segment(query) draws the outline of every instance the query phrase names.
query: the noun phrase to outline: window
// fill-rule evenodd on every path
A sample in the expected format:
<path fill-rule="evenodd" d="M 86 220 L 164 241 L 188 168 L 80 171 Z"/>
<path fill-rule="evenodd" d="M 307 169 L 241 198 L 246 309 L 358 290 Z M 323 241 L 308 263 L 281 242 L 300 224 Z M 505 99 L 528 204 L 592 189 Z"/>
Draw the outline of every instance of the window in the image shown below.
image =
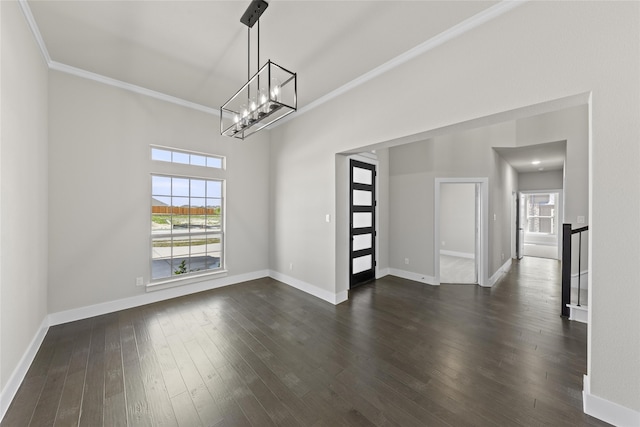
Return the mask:
<path fill-rule="evenodd" d="M 198 153 L 160 147 L 156 147 L 152 146 L 151 151 L 152 160 L 183 164 L 196 166 L 200 166 L 218 169 L 223 169 L 223 159 L 222 157 Z"/>
<path fill-rule="evenodd" d="M 546 193 L 544 194 L 530 194 L 526 195 L 527 218 L 527 226 L 526 230 L 529 233 L 556 234 L 556 221 L 555 217 L 556 213 L 556 193 Z"/>
<path fill-rule="evenodd" d="M 151 241 L 151 280 L 157 281 L 184 275 L 200 274 L 204 272 L 221 269 L 223 265 L 224 217 L 224 180 L 152 174 L 151 206 Z"/>

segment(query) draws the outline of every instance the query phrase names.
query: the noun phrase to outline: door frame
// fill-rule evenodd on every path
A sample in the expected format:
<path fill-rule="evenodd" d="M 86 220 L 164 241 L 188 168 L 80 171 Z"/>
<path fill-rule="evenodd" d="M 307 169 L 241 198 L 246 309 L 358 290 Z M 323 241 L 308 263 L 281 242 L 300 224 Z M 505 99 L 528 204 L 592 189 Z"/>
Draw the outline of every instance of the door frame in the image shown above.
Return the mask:
<path fill-rule="evenodd" d="M 518 192 L 518 201 L 522 200 L 522 196 L 533 194 L 537 194 L 558 193 L 558 211 L 557 215 L 558 219 L 558 224 L 556 225 L 557 245 L 557 260 L 562 260 L 562 225 L 564 222 L 564 198 L 563 189 L 542 189 L 540 190 L 522 190 Z M 524 241 L 522 243 L 523 251 L 524 253 Z M 522 222 L 523 218 L 520 218 L 520 222 Z M 522 239 L 524 239 L 524 231 Z"/>
<path fill-rule="evenodd" d="M 476 221 L 478 225 L 478 230 L 476 242 L 476 262 L 478 285 L 483 286 L 489 286 L 488 273 L 488 177 L 483 177 L 475 178 L 435 178 L 434 209 L 434 280 L 436 285 L 440 285 L 440 199 L 441 185 L 447 183 L 471 183 L 479 185 L 479 189 L 476 200 Z"/>
<path fill-rule="evenodd" d="M 349 161 L 349 218 L 349 289 L 352 289 L 363 284 L 369 283 L 376 279 L 377 275 L 377 246 L 376 242 L 377 234 L 377 170 L 378 168 L 376 164 L 371 162 L 364 162 L 358 159 L 350 158 Z M 354 217 L 357 212 L 370 212 L 372 216 L 370 224 L 365 227 L 354 228 Z M 371 176 L 371 184 L 356 183 L 354 180 L 354 169 L 370 170 Z M 353 193 L 357 190 L 365 191 L 371 194 L 371 203 L 368 205 L 355 205 Z M 371 239 L 369 248 L 353 251 L 354 239 L 359 235 L 369 235 Z M 363 257 L 370 257 L 371 262 L 370 267 L 363 271 L 356 273 L 353 271 L 354 267 L 354 261 Z"/>
<path fill-rule="evenodd" d="M 346 156 L 346 180 L 345 184 L 346 192 L 346 220 L 347 234 L 346 238 L 347 248 L 347 260 L 348 264 L 346 265 L 347 273 L 347 290 L 351 290 L 351 258 L 350 225 L 351 221 L 350 214 L 350 168 L 351 160 L 355 160 L 364 163 L 370 164 L 374 166 L 376 172 L 374 176 L 374 195 L 376 203 L 374 210 L 374 239 L 373 243 L 374 251 L 374 275 L 377 280 L 380 276 L 378 259 L 379 257 L 379 207 L 377 202 L 379 199 L 379 162 L 376 155 L 372 153 L 361 153 Z"/>

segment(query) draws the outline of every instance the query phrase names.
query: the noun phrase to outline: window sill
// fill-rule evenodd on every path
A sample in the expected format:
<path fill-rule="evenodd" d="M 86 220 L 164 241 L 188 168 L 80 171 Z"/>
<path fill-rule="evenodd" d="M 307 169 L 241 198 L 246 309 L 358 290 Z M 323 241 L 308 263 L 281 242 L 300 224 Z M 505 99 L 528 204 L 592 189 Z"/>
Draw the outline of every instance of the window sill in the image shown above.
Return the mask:
<path fill-rule="evenodd" d="M 190 275 L 186 277 L 174 277 L 158 280 L 151 282 L 146 285 L 146 291 L 149 292 L 171 288 L 175 287 L 188 285 L 208 280 L 226 277 L 228 272 L 225 270 L 217 270 L 215 271 Z"/>

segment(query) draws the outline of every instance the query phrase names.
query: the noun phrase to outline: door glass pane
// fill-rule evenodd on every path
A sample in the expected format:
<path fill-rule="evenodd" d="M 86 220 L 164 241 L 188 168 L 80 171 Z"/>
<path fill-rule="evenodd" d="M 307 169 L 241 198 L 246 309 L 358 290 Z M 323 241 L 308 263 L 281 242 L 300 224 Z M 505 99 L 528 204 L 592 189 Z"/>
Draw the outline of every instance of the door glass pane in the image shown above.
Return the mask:
<path fill-rule="evenodd" d="M 369 212 L 353 212 L 353 228 L 357 228 L 370 227 L 372 226 L 372 214 Z"/>
<path fill-rule="evenodd" d="M 353 274 L 359 273 L 363 271 L 370 270 L 372 267 L 372 256 L 370 255 L 366 255 L 361 257 L 355 258 L 353 260 Z"/>
<path fill-rule="evenodd" d="M 364 249 L 368 249 L 372 247 L 372 235 L 370 234 L 364 234 L 360 235 L 354 235 L 353 238 L 353 251 L 363 250 Z"/>
<path fill-rule="evenodd" d="M 368 169 L 359 168 L 354 166 L 353 171 L 353 182 L 356 183 L 371 185 L 372 183 L 372 171 Z"/>
<path fill-rule="evenodd" d="M 370 191 L 357 190 L 353 190 L 353 205 L 358 206 L 372 206 L 372 192 Z"/>

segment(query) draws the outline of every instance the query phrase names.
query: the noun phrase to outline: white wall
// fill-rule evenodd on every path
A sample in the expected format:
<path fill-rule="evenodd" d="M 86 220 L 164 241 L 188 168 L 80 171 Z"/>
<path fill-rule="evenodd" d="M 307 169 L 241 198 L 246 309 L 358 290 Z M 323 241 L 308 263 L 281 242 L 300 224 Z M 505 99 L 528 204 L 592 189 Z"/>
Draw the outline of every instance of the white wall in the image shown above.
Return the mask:
<path fill-rule="evenodd" d="M 49 311 L 53 313 L 145 294 L 145 287 L 135 287 L 135 277 L 143 276 L 146 284 L 150 276 L 150 173 L 167 171 L 170 165 L 150 161 L 150 143 L 227 156 L 226 239 L 226 264 L 230 276 L 268 270 L 267 248 L 269 216 L 268 175 L 268 136 L 256 135 L 243 142 L 220 137 L 217 117 L 51 70 L 49 103 L 50 121 L 49 216 L 50 239 L 49 244 Z"/>
<path fill-rule="evenodd" d="M 532 172 L 524 173 L 518 173 L 518 186 L 520 191 L 541 190 L 558 189 L 563 189 L 563 170 L 553 170 L 551 171 Z M 588 209 L 588 203 L 584 203 L 584 209 Z"/>
<path fill-rule="evenodd" d="M 326 212 L 335 212 L 335 154 L 501 112 L 587 92 L 591 93 L 591 186 L 590 214 L 592 257 L 588 373 L 591 394 L 634 410 L 640 410 L 640 325 L 640 285 L 635 265 L 640 257 L 640 239 L 628 237 L 640 235 L 640 224 L 637 220 L 640 204 L 637 188 L 639 180 L 640 139 L 640 83 L 637 77 L 640 73 L 640 5 L 635 2 L 529 2 L 368 82 L 272 131 L 271 171 L 272 175 L 272 209 L 271 269 L 284 272 L 289 261 L 297 261 L 296 277 L 328 291 L 335 291 L 335 229 L 322 221 Z M 501 206 L 492 205 L 491 213 L 510 215 L 510 202 Z M 501 261 L 492 253 L 492 268 Z M 397 255 L 390 249 L 390 264 Z M 499 237 L 509 241 L 510 231 Z"/>
<path fill-rule="evenodd" d="M 476 220 L 475 211 L 475 184 L 463 183 L 443 183 L 440 188 L 440 250 L 457 252 L 467 254 L 475 254 L 475 224 Z"/>
<path fill-rule="evenodd" d="M 0 180 L 1 185 L 0 200 L 0 295 L 0 390 L 5 391 L 11 376 L 39 330 L 47 314 L 47 192 L 48 188 L 47 179 L 47 68 L 17 2 L 0 2 L 1 18 L 1 85 Z M 10 402 L 2 402 L 3 409 Z"/>
<path fill-rule="evenodd" d="M 434 165 L 437 159 L 434 154 L 434 144 L 432 140 L 419 142 L 395 147 L 389 149 L 389 242 L 390 268 L 434 277 L 435 273 L 434 262 L 434 184 L 435 174 Z M 409 263 L 404 263 L 407 258 Z"/>
<path fill-rule="evenodd" d="M 518 120 L 516 124 L 516 136 L 518 146 L 538 144 L 566 140 L 566 158 L 562 186 L 527 188 L 523 188 L 527 179 L 520 186 L 520 190 L 559 189 L 564 189 L 565 203 L 564 218 L 565 222 L 574 224 L 576 229 L 577 216 L 584 216 L 587 225 L 589 221 L 589 215 L 588 211 L 589 201 L 588 187 L 589 177 L 589 149 L 588 145 L 589 131 L 588 108 L 586 104 L 575 107 Z M 546 178 L 553 179 L 557 182 L 558 177 L 550 170 Z M 544 171 L 538 180 L 538 184 L 542 184 L 541 180 L 545 175 Z"/>

